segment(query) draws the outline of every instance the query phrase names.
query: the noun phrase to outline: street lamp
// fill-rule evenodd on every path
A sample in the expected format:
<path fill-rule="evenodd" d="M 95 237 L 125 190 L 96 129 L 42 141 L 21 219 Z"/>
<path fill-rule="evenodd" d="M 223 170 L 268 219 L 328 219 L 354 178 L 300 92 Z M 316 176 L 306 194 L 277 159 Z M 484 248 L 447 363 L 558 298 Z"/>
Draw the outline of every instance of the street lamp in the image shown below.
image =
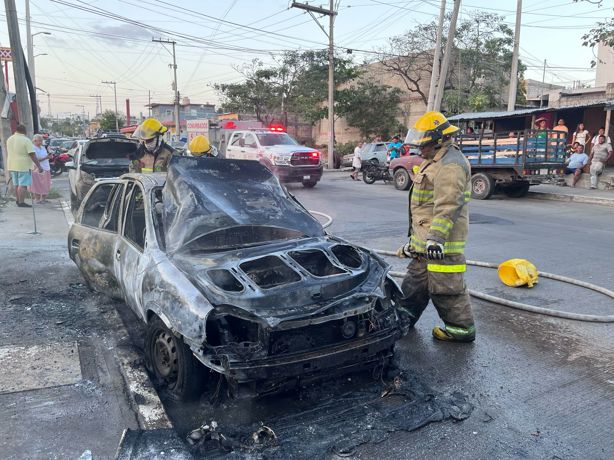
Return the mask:
<path fill-rule="evenodd" d="M 37 32 L 29 35 L 29 39 L 27 44 L 28 52 L 28 62 L 32 83 L 35 88 L 36 86 L 35 68 L 35 64 L 34 57 L 41 55 L 46 55 L 46 53 L 39 54 L 35 56 L 34 53 L 34 49 L 33 38 L 37 35 L 41 34 L 46 35 L 51 35 L 51 32 L 46 31 Z"/>
<path fill-rule="evenodd" d="M 107 84 L 112 84 L 114 88 L 115 111 L 115 116 L 116 132 L 120 133 L 119 132 L 119 127 L 118 116 L 117 103 L 116 82 L 114 81 L 103 81 L 100 83 Z"/>

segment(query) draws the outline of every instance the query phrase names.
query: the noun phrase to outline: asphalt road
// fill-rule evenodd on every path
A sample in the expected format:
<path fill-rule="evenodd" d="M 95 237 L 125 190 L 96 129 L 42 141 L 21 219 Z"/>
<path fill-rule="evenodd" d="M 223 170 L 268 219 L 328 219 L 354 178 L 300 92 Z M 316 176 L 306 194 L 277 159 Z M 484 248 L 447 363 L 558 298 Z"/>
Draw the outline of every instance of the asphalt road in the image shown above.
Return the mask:
<path fill-rule="evenodd" d="M 475 300 L 474 305 L 478 337 L 473 345 L 438 344 L 431 338 L 430 329 L 439 322 L 433 308 L 429 307 L 415 329 L 397 344 L 397 365 L 407 376 L 443 395 L 461 393 L 474 407 L 471 417 L 461 422 L 446 420 L 410 432 L 396 431 L 380 443 L 367 442 L 351 452 L 354 458 L 424 458 L 433 456 L 453 458 L 578 458 L 614 459 L 614 325 L 583 323 L 531 314 Z M 578 278 L 614 289 L 612 258 L 614 208 L 523 199 L 496 197 L 488 201 L 471 201 L 471 225 L 467 253 L 469 259 L 498 263 L 510 258 L 520 257 L 529 259 L 541 270 Z M 373 248 L 394 250 L 407 239 L 407 194 L 379 182 L 373 185 L 353 181 L 344 173 L 330 173 L 312 190 L 291 184 L 288 189 L 309 209 L 327 213 L 335 219 L 329 231 L 350 241 Z M 214 419 L 226 424 L 246 425 L 293 413 L 318 404 L 321 398 L 313 393 L 309 396 L 292 394 L 256 401 L 227 401 L 213 408 L 205 395 L 198 402 L 189 404 L 163 401 L 174 425 L 181 436 L 202 423 Z M 467 275 L 469 287 L 499 296 L 550 308 L 593 314 L 613 314 L 613 301 L 597 294 L 543 279 L 531 290 L 506 288 L 498 281 L 495 270 L 471 268 Z M 380 385 L 368 378 L 358 376 L 339 392 Z M 130 332 L 137 348 L 143 335 L 133 323 Z M 55 180 L 55 188 L 65 191 L 65 179 Z M 321 423 L 309 415 L 303 421 L 306 425 Z M 403 269 L 401 260 L 389 260 L 396 269 Z M 122 319 L 130 326 L 130 314 L 122 310 Z M 335 389 L 324 388 L 321 393 L 335 396 Z M 331 458 L 330 454 L 322 452 L 321 458 Z M 295 457 L 302 458 L 300 449 Z"/>

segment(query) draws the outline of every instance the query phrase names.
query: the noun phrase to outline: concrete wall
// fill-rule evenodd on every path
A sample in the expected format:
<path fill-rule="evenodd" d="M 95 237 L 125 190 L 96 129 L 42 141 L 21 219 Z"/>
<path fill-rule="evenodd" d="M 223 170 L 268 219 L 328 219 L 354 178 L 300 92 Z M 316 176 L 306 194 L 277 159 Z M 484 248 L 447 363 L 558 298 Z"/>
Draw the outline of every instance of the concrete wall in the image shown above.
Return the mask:
<path fill-rule="evenodd" d="M 605 86 L 609 83 L 614 83 L 614 48 L 605 46 L 601 44 L 598 47 L 596 71 L 596 77 L 595 86 Z"/>

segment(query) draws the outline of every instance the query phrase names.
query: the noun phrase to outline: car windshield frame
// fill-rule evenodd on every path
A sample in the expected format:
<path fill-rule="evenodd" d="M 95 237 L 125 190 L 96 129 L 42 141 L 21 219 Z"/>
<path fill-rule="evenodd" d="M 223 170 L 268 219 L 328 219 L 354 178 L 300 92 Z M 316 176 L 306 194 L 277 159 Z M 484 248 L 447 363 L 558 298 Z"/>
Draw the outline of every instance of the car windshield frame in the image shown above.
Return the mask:
<path fill-rule="evenodd" d="M 256 137 L 257 137 L 259 142 L 263 147 L 267 147 L 281 145 L 300 145 L 297 141 L 285 132 L 274 132 L 255 132 Z M 272 143 L 267 139 L 276 139 L 274 138 L 280 139 L 282 138 L 290 142 L 278 142 Z"/>

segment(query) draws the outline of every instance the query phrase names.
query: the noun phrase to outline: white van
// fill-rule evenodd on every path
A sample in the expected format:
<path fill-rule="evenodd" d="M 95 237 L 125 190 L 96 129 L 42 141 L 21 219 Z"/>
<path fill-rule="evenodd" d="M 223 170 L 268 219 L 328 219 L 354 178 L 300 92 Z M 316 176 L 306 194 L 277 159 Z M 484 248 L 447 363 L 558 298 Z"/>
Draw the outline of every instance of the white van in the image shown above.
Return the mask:
<path fill-rule="evenodd" d="M 237 130 L 230 137 L 226 149 L 226 158 L 233 159 L 243 159 L 259 161 L 266 166 L 278 177 L 281 182 L 300 182 L 307 188 L 314 187 L 321 178 L 323 170 L 320 152 L 315 149 L 303 146 L 286 133 L 275 130 L 260 129 L 262 130 Z"/>

